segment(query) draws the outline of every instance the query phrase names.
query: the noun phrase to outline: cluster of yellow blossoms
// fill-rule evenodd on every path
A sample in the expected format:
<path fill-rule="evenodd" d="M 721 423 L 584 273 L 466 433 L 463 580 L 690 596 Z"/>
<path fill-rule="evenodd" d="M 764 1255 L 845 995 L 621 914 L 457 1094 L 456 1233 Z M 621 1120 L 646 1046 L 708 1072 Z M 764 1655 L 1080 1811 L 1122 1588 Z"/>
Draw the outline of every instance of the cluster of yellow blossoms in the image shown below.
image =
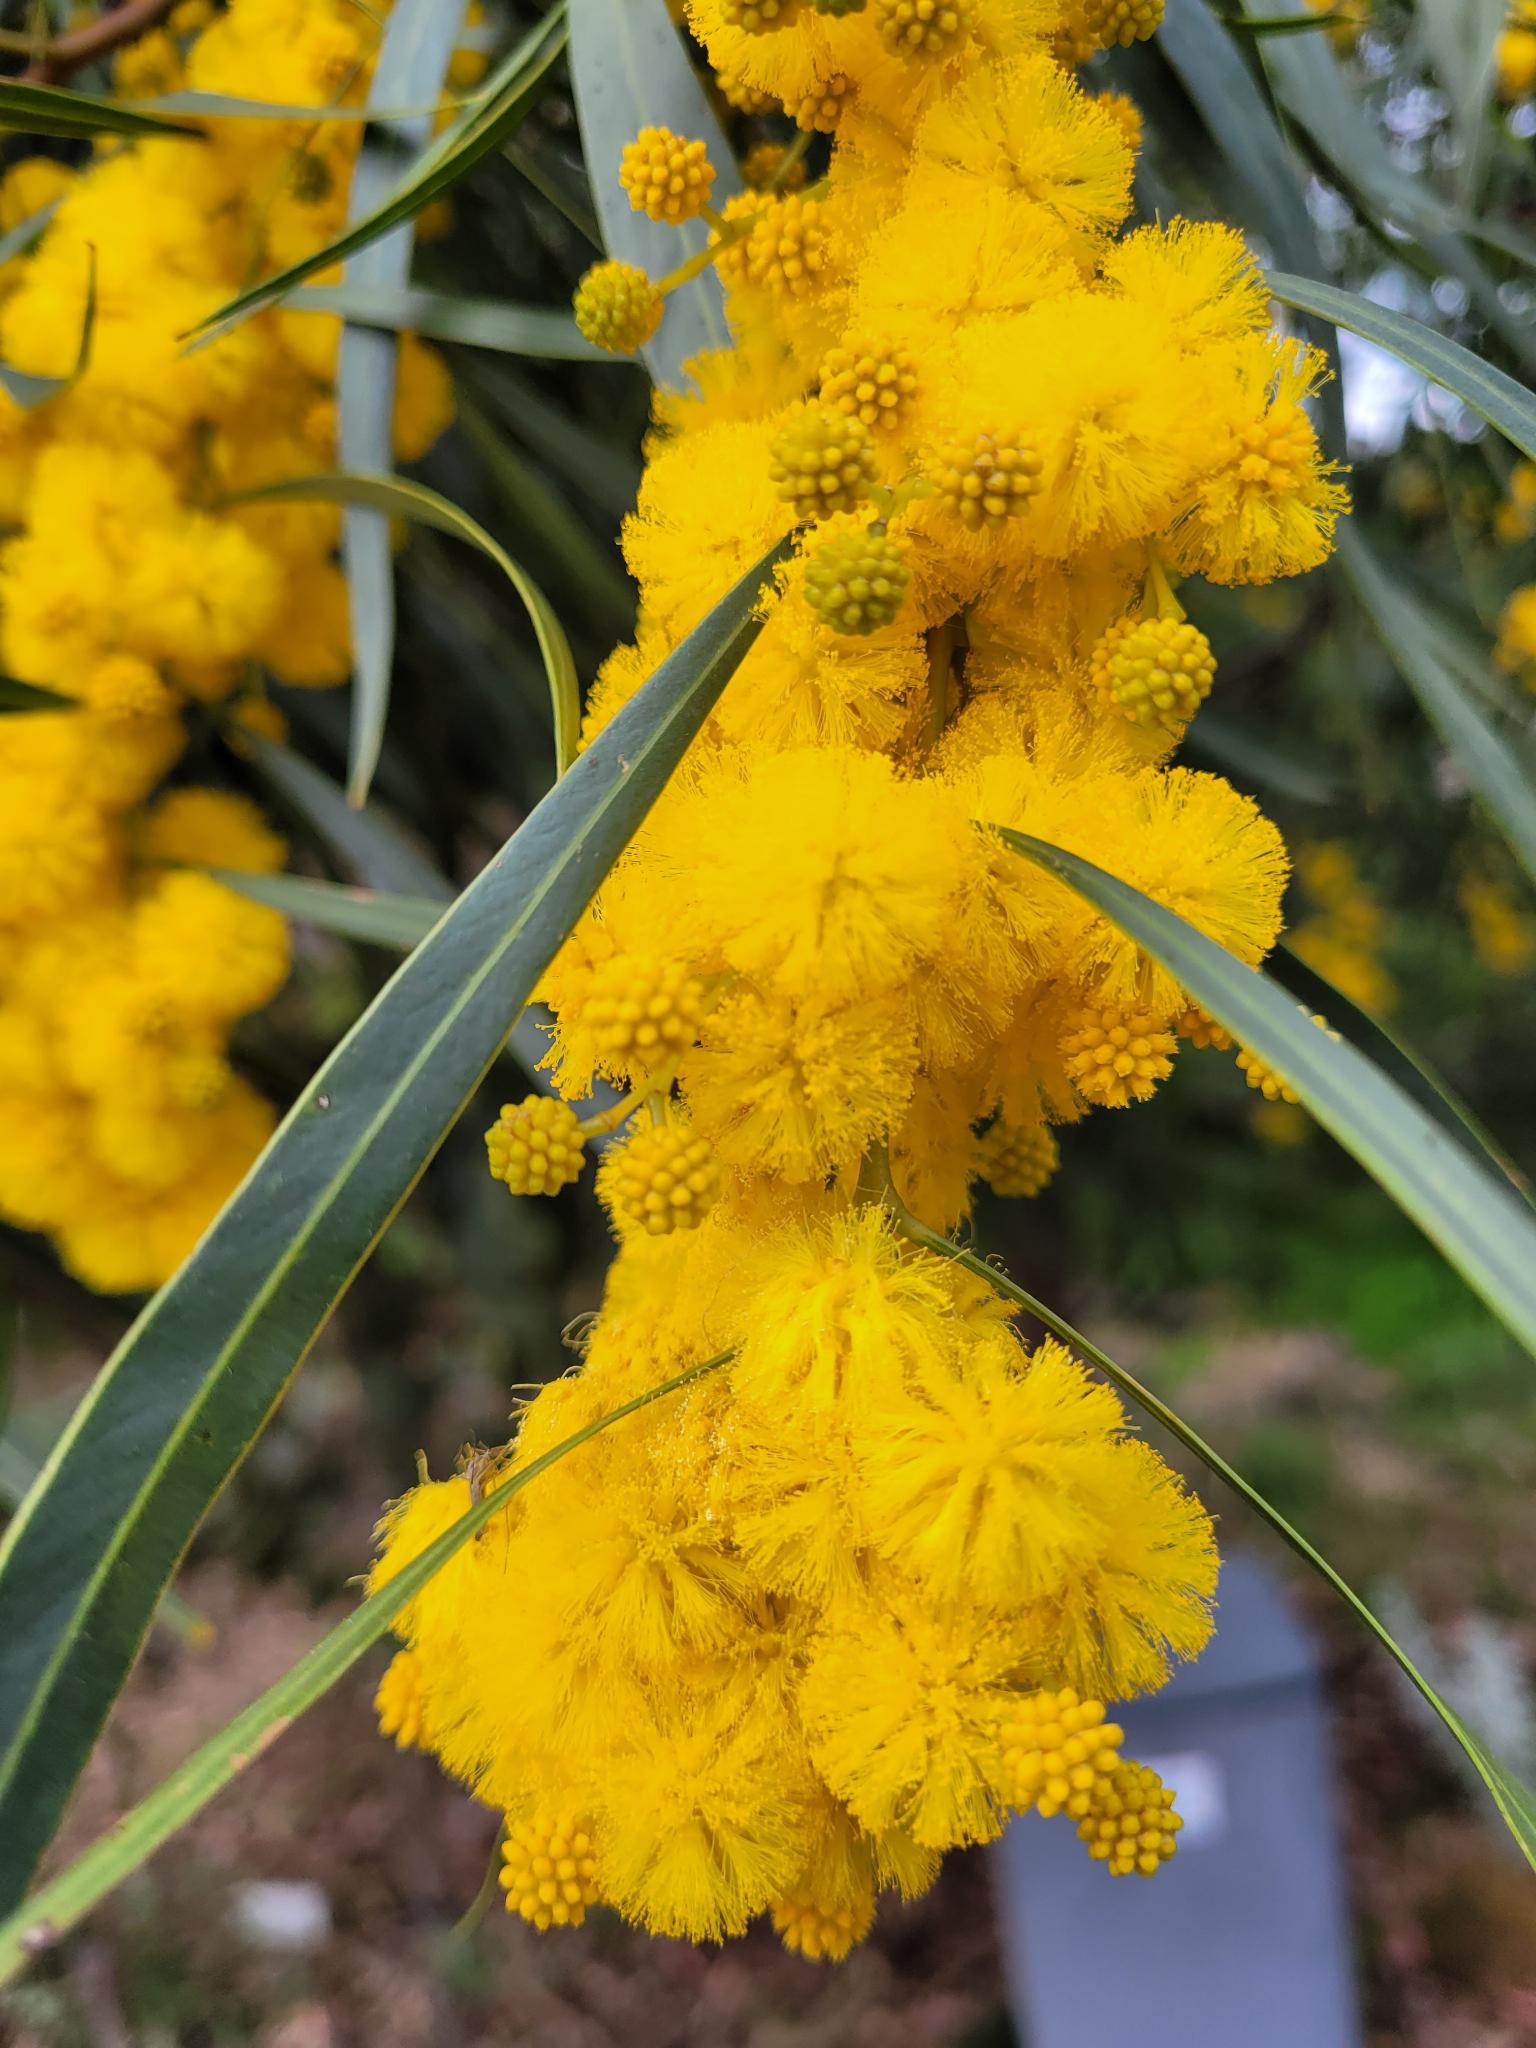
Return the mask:
<path fill-rule="evenodd" d="M 342 683 L 350 671 L 346 590 L 335 560 L 337 513 L 323 504 L 226 505 L 235 493 L 334 464 L 337 320 L 294 311 L 270 312 L 189 353 L 180 338 L 257 275 L 321 248 L 343 225 L 358 122 L 210 120 L 205 139 L 105 140 L 81 170 L 40 155 L 13 166 L 0 186 L 0 226 L 55 208 L 34 250 L 0 268 L 0 358 L 11 370 L 66 379 L 76 361 L 93 277 L 96 321 L 84 374 L 29 413 L 0 393 L 0 668 L 73 704 L 0 717 L 0 1220 L 52 1233 L 69 1268 L 100 1290 L 143 1290 L 173 1272 L 264 1143 L 272 1112 L 229 1063 L 230 1028 L 271 999 L 289 972 L 284 922 L 197 870 L 279 868 L 285 848 L 246 798 L 203 782 L 214 740 L 277 721 L 260 679 L 315 687 Z M 119 55 L 117 89 L 129 98 L 179 87 L 317 108 L 363 95 L 378 41 L 377 19 L 344 0 L 183 0 L 162 29 Z M 396 426 L 401 454 L 421 453 L 447 421 L 451 400 L 440 361 L 410 340 L 402 347 Z"/>
<path fill-rule="evenodd" d="M 1156 1871 L 1178 1830 L 1166 1787 L 1124 1757 L 1104 1704 L 1157 1687 L 1207 1640 L 1217 1564 L 1208 1517 L 1102 1387 L 1057 1343 L 1026 1351 L 989 1288 L 902 1233 L 910 1215 L 943 1232 L 966 1217 L 974 1184 L 1034 1194 L 1055 1164 L 1056 1127 L 1151 1096 L 1184 1038 L 1218 1038 L 1167 972 L 984 828 L 1017 826 L 1120 874 L 1255 965 L 1277 936 L 1287 862 L 1276 830 L 1223 780 L 1165 765 L 1214 676 L 1209 646 L 1173 592 L 1180 578 L 1261 583 L 1320 563 L 1344 497 L 1303 409 L 1322 365 L 1270 331 L 1264 286 L 1235 234 L 1189 223 L 1128 233 L 1135 123 L 1073 75 L 1094 48 L 1156 27 L 1157 0 L 690 0 L 688 19 L 735 106 L 776 105 L 833 138 L 825 174 L 807 183 L 784 152 L 753 150 L 760 185 L 714 211 L 698 145 L 648 129 L 624 162 L 637 208 L 709 221 L 737 345 L 694 364 L 695 394 L 663 398 L 625 553 L 642 595 L 638 637 L 602 669 L 587 714 L 594 734 L 777 536 L 800 524 L 800 549 L 762 602 L 762 631 L 693 751 L 546 977 L 560 1098 L 509 1105 L 487 1137 L 492 1169 L 514 1192 L 553 1191 L 580 1175 L 586 1141 L 628 1122 L 597 1176 L 620 1246 L 580 1369 L 528 1403 L 514 1444 L 407 1494 L 381 1527 L 381 1585 L 467 1508 L 581 1426 L 700 1360 L 729 1361 L 540 1473 L 406 1608 L 379 1704 L 385 1731 L 426 1748 L 504 1815 L 507 1903 L 540 1927 L 578 1922 L 598 1899 L 656 1932 L 717 1939 L 763 1913 L 804 1954 L 839 1956 L 868 1929 L 878 1889 L 921 1890 L 948 1847 L 995 1837 L 1011 1812 L 1065 1813 L 1111 1872 Z M 666 294 L 633 267 L 604 264 L 582 283 L 577 315 L 598 339 L 635 346 L 657 331 Z M 617 1110 L 583 1120 L 576 1106 L 599 1076 L 626 1091 Z"/>

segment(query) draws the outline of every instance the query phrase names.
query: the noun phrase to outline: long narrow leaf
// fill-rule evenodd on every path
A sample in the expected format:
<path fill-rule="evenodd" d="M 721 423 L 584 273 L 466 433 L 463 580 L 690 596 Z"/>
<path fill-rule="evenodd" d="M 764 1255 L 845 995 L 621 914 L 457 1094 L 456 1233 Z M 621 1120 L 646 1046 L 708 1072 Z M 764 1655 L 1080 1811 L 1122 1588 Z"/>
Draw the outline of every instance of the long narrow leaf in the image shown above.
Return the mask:
<path fill-rule="evenodd" d="M 1334 286 L 1279 272 L 1268 275 L 1269 289 L 1282 304 L 1330 321 L 1376 344 L 1455 395 L 1530 458 L 1536 461 L 1536 397 L 1526 387 L 1463 347 L 1416 320 Z"/>
<path fill-rule="evenodd" d="M 718 208 L 742 189 L 734 154 L 704 94 L 664 0 L 570 0 L 571 72 L 591 194 L 608 253 L 658 276 L 706 245 L 709 231 L 702 221 L 678 227 L 657 224 L 634 210 L 618 178 L 621 151 L 643 125 L 656 124 L 705 141 L 716 176 L 711 202 Z M 701 352 L 730 345 L 720 284 L 712 269 L 670 294 L 661 328 L 641 352 L 655 384 L 673 390 L 688 384 L 684 365 Z"/>
<path fill-rule="evenodd" d="M 470 516 L 429 487 L 394 476 L 331 473 L 307 476 L 262 487 L 226 501 L 236 503 L 276 498 L 312 498 L 373 509 L 383 515 L 401 517 L 433 528 L 475 546 L 497 564 L 521 598 L 533 626 L 545 671 L 551 701 L 557 768 L 563 774 L 576 756 L 580 730 L 579 684 L 570 648 L 555 612 L 537 584 L 508 552 Z"/>
<path fill-rule="evenodd" d="M 560 1 L 498 67 L 481 96 L 419 158 L 385 202 L 324 247 L 236 296 L 192 329 L 192 340 L 208 339 L 277 300 L 296 285 L 352 255 L 405 220 L 410 220 L 454 185 L 516 129 L 543 88 L 546 78 L 565 47 L 564 0 Z"/>
<path fill-rule="evenodd" d="M 596 348 L 581 336 L 571 315 L 546 307 L 440 293 L 408 285 L 389 288 L 349 282 L 338 287 L 301 286 L 287 300 L 294 310 L 323 312 L 362 326 L 419 334 L 427 338 L 505 354 L 550 360 L 618 362 L 622 359 Z"/>
<path fill-rule="evenodd" d="M 1245 1047 L 1287 1081 L 1308 1109 L 1403 1208 L 1531 1354 L 1536 1357 L 1536 1218 L 1360 1052 L 1324 1032 L 1263 974 L 1251 970 L 1184 920 L 1133 887 L 1070 852 L 1018 832 L 1002 830 L 1004 842 L 1089 901 L 1158 962 Z"/>
<path fill-rule="evenodd" d="M 372 890 L 423 898 L 441 907 L 453 899 L 454 889 L 388 819 L 372 808 L 356 809 L 348 804 L 340 786 L 302 756 L 274 741 L 241 735 L 260 773 L 316 832 L 344 871 Z"/>
<path fill-rule="evenodd" d="M 321 1328 L 488 1070 L 535 983 L 658 795 L 759 630 L 757 599 L 792 544 L 788 538 L 767 552 L 643 686 L 402 966 L 315 1077 L 187 1264 L 145 1309 L 76 1413 L 0 1546 L 0 1897 L 7 1912 L 17 1904 L 140 1643 L 154 1605 L 204 1514 L 266 1422 Z"/>
<path fill-rule="evenodd" d="M 394 658 L 396 609 L 388 514 L 366 504 L 349 504 L 343 512 L 341 556 L 347 584 L 353 675 L 350 703 L 348 798 L 356 807 L 364 804 L 376 769 L 387 719 Z M 355 474 L 387 473 L 393 469 L 398 340 L 387 330 L 348 324 L 341 335 L 336 380 L 340 467 Z M 369 93 L 369 105 L 379 110 L 415 89 L 440 90 L 462 28 L 468 0 L 398 0 L 385 24 Z M 366 220 L 386 202 L 397 179 L 397 144 L 419 152 L 431 138 L 431 116 L 417 116 L 365 135 L 353 175 L 348 206 L 348 227 Z M 346 265 L 343 283 L 385 293 L 405 287 L 414 249 L 414 221 L 407 219 L 355 252 Z"/>
<path fill-rule="evenodd" d="M 1517 1165 L 1471 1109 L 1425 1057 L 1395 1030 L 1369 1014 L 1299 955 L 1288 942 L 1282 941 L 1266 972 L 1312 1014 L 1322 1014 L 1454 1137 L 1464 1133 L 1516 1190 L 1530 1202 L 1534 1193 L 1529 1176 Z"/>
<path fill-rule="evenodd" d="M 52 690 L 11 677 L 0 675 L 0 714 L 77 710 L 80 701 Z"/>
<path fill-rule="evenodd" d="M 443 905 L 437 901 L 350 887 L 301 876 L 257 873 L 213 867 L 206 871 L 241 895 L 281 912 L 286 917 L 341 936 L 408 951 L 425 939 L 443 914 Z"/>
<path fill-rule="evenodd" d="M 327 1692 L 390 1627 L 395 1618 L 452 1556 L 531 1481 L 602 1431 L 724 1365 L 729 1353 L 699 1364 L 600 1417 L 542 1455 L 479 1500 L 405 1568 L 326 1635 L 286 1673 L 0 1927 L 0 1986 L 11 1983 L 33 1957 L 45 1951 L 257 1758 L 298 1717 Z"/>
<path fill-rule="evenodd" d="M 1536 881 L 1536 786 L 1514 747 L 1486 718 L 1448 658 L 1436 622 L 1407 590 L 1393 581 L 1361 535 L 1349 526 L 1338 535 L 1338 562 L 1398 668 L 1462 768 L 1464 774 L 1529 875 Z"/>
<path fill-rule="evenodd" d="M 172 136 L 199 142 L 205 139 L 199 130 L 185 121 L 165 119 L 120 103 L 57 87 L 15 80 L 0 81 L 0 129 L 67 139 L 89 139 L 106 135 L 129 137 Z"/>
<path fill-rule="evenodd" d="M 1156 1394 L 1046 1305 L 987 1260 L 955 1246 L 899 1210 L 898 1225 L 914 1242 L 957 1263 L 1033 1316 L 1062 1341 L 1093 1364 L 1132 1401 L 1173 1436 L 1266 1521 L 1306 1563 L 1322 1577 L 1391 1656 L 1466 1752 L 1527 1859 L 1536 1868 L 1536 1795 L 1503 1767 L 1425 1678 L 1370 1607 L 1328 1561 L 1257 1489 Z"/>

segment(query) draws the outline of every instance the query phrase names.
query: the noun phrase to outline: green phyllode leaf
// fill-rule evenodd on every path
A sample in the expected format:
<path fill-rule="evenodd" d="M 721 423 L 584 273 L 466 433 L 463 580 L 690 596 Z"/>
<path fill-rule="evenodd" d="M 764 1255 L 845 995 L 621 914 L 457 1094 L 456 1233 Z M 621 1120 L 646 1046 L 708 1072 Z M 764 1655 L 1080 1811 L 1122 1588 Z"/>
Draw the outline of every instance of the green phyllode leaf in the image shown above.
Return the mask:
<path fill-rule="evenodd" d="M 349 504 L 342 517 L 341 557 L 347 583 L 353 670 L 350 704 L 348 795 L 353 805 L 362 806 L 377 767 L 388 712 L 394 657 L 396 616 L 393 559 L 387 514 L 366 504 Z M 348 325 L 343 331 L 338 352 L 336 380 L 339 466 L 351 472 L 386 473 L 393 470 L 398 341 L 388 330 Z M 369 108 L 381 110 L 416 89 L 440 90 L 462 28 L 468 0 L 399 0 L 385 23 L 369 92 Z M 417 117 L 365 132 L 353 175 L 348 206 L 349 227 L 366 220 L 386 202 L 397 179 L 396 144 L 418 153 L 430 143 L 431 117 Z M 344 282 L 387 293 L 406 287 L 414 248 L 414 221 L 408 218 L 354 253 L 347 264 Z"/>
<path fill-rule="evenodd" d="M 336 935 L 408 951 L 423 941 L 443 915 L 443 903 L 425 898 L 391 894 L 287 874 L 270 874 L 209 867 L 206 872 L 244 897 L 274 909 L 295 922 L 306 923 Z"/>
<path fill-rule="evenodd" d="M 1173 912 L 1077 855 L 1019 832 L 998 829 L 1004 843 L 1085 898 L 1170 972 L 1191 997 L 1292 1087 L 1301 1101 L 1417 1224 L 1532 1356 L 1536 1356 L 1536 1216 L 1503 1185 L 1489 1176 L 1456 1141 L 1358 1051 L 1324 1032 L 1261 972 L 1249 968 Z"/>
<path fill-rule="evenodd" d="M 1512 739 L 1501 734 L 1480 709 L 1450 657 L 1450 647 L 1437 620 L 1391 576 L 1359 532 L 1347 525 L 1337 536 L 1338 563 L 1395 663 L 1528 875 L 1536 882 L 1536 786 Z"/>
<path fill-rule="evenodd" d="M 549 360 L 599 361 L 611 364 L 621 360 L 595 347 L 580 335 L 571 314 L 546 307 L 440 293 L 408 285 L 391 289 L 349 282 L 339 286 L 298 286 L 287 300 L 294 310 L 328 313 L 360 326 L 412 332 L 426 338 L 499 353 Z"/>
<path fill-rule="evenodd" d="M 1292 309 L 1317 316 L 1376 344 L 1462 400 L 1530 459 L 1536 460 L 1536 394 L 1458 344 L 1411 317 L 1376 304 L 1355 293 L 1308 278 L 1277 272 L 1268 274 L 1267 282 L 1273 297 Z"/>
<path fill-rule="evenodd" d="M 576 758 L 580 732 L 580 691 L 573 656 L 553 607 L 527 572 L 472 518 L 431 488 L 397 476 L 332 473 L 301 477 L 241 493 L 225 502 L 246 503 L 275 498 L 312 498 L 370 508 L 387 517 L 396 516 L 425 525 L 473 545 L 495 562 L 516 590 L 528 612 L 540 649 L 551 698 L 557 769 L 562 775 Z"/>
<path fill-rule="evenodd" d="M 544 969 L 641 822 L 759 631 L 758 599 L 793 543 L 785 538 L 745 574 L 622 710 L 401 967 L 312 1081 L 185 1266 L 143 1311 L 79 1407 L 0 1547 L 0 1909 L 18 1904 L 110 1707 L 136 1656 L 155 1606 L 202 1517 L 264 1426 L 326 1320 L 487 1072 Z"/>
<path fill-rule="evenodd" d="M 100 136 L 130 137 L 169 136 L 199 142 L 204 139 L 199 129 L 185 121 L 163 118 L 108 99 L 103 99 L 64 88 L 16 80 L 0 80 L 0 129 L 67 139 L 90 139 Z"/>

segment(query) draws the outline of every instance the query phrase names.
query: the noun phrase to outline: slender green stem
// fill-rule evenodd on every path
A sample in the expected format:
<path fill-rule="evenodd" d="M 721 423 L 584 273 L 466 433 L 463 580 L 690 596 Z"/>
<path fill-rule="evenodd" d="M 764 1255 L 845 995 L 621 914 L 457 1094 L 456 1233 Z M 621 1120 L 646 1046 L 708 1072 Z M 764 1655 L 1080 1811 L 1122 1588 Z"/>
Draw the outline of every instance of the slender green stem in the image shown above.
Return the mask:
<path fill-rule="evenodd" d="M 461 1946 L 469 1941 L 479 1929 L 500 1891 L 500 1878 L 503 1860 L 502 1851 L 508 1833 L 504 1820 L 497 1832 L 482 1882 L 473 1901 L 447 1935 L 447 1942 L 453 1946 Z"/>

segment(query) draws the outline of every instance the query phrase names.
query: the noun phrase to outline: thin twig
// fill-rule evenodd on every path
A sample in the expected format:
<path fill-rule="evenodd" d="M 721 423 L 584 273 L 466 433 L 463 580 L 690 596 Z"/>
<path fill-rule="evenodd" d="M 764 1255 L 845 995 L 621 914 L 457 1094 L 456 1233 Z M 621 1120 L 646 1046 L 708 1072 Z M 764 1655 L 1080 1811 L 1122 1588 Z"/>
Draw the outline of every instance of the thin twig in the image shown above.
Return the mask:
<path fill-rule="evenodd" d="M 59 83 L 81 67 L 134 40 L 155 27 L 170 13 L 177 0 L 123 0 L 123 4 L 87 23 L 54 39 L 22 75 L 27 82 Z"/>

